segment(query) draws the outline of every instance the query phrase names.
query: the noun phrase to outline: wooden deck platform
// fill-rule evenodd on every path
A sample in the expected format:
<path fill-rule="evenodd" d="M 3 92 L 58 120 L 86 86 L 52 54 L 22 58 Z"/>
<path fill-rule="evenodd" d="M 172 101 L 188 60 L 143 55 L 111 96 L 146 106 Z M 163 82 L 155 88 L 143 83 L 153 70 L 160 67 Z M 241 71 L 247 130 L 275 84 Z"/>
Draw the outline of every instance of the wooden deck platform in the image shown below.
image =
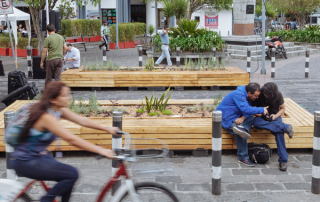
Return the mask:
<path fill-rule="evenodd" d="M 236 67 L 227 67 L 227 70 L 223 71 L 147 71 L 126 72 L 122 71 L 97 71 L 83 72 L 78 69 L 70 69 L 62 73 L 62 81 L 69 85 L 71 87 L 159 87 L 163 86 L 167 87 L 172 86 L 233 86 L 248 85 L 251 76 L 246 72 Z"/>
<path fill-rule="evenodd" d="M 172 117 L 168 118 L 123 118 L 123 130 L 132 134 L 132 138 L 158 138 L 167 142 L 170 149 L 175 150 L 183 149 L 185 150 L 201 148 L 207 149 L 211 149 L 212 125 L 212 118 L 197 118 Z M 314 120 L 312 115 L 296 103 L 287 97 L 285 100 L 286 110 L 283 120 L 285 123 L 292 124 L 295 132 L 294 137 L 290 140 L 285 133 L 285 139 L 287 148 L 313 148 L 313 132 Z M 75 134 L 93 143 L 110 149 L 112 142 L 111 135 L 97 130 L 86 128 L 65 120 L 61 120 L 61 124 L 66 128 Z M 276 148 L 275 138 L 269 131 L 263 130 L 252 129 L 250 133 L 253 137 L 247 142 L 266 143 L 272 148 Z M 30 101 L 16 101 L 0 113 L 0 152 L 5 151 L 3 139 L 4 131 L 4 119 L 3 114 L 7 111 L 17 111 L 23 105 Z M 236 149 L 236 145 L 234 136 L 227 133 L 223 130 L 222 139 L 223 149 Z M 49 148 L 49 150 L 60 151 L 65 151 L 80 150 L 74 146 L 63 140 L 61 147 L 56 147 L 55 141 Z M 135 143 L 137 148 L 155 148 L 160 147 L 157 142 L 150 140 L 137 140 Z M 168 104 L 198 104 L 199 102 L 212 103 L 214 100 L 177 100 L 171 99 Z M 97 122 L 108 126 L 112 126 L 112 118 L 90 118 Z M 141 104 L 141 100 L 120 100 L 116 102 L 120 105 L 137 104 Z M 111 101 L 100 101 L 100 105 L 112 105 Z"/>

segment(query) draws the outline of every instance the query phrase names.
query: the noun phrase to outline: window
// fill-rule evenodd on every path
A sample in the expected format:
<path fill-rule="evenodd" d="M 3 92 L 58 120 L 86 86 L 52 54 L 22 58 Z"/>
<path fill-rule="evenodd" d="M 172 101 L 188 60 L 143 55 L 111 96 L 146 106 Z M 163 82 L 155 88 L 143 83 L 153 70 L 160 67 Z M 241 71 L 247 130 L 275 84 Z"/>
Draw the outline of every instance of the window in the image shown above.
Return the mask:
<path fill-rule="evenodd" d="M 317 17 L 312 17 L 311 21 L 312 19 L 311 23 L 313 24 L 317 24 Z"/>
<path fill-rule="evenodd" d="M 196 19 L 199 23 L 200 21 L 200 16 L 195 16 L 195 21 Z"/>
<path fill-rule="evenodd" d="M 163 11 L 161 10 L 163 9 L 158 9 L 158 21 L 157 23 L 158 29 L 162 29 L 164 25 L 168 25 L 168 18 L 165 16 Z"/>

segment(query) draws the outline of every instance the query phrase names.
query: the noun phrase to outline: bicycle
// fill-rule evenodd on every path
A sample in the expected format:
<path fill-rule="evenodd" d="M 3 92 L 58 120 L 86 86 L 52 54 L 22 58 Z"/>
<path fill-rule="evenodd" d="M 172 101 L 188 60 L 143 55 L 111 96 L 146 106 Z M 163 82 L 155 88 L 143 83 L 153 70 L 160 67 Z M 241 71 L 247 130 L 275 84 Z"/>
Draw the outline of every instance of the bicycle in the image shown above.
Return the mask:
<path fill-rule="evenodd" d="M 114 150 L 116 154 L 115 158 L 118 162 L 118 169 L 114 176 L 111 178 L 102 190 L 98 197 L 96 201 L 99 202 L 105 202 L 106 200 L 112 202 L 127 202 L 155 201 L 154 197 L 158 197 L 162 201 L 166 201 L 179 202 L 178 198 L 177 198 L 173 192 L 164 186 L 164 185 L 152 182 L 145 182 L 134 184 L 132 179 L 130 177 L 126 167 L 124 163 L 126 161 L 135 161 L 137 157 L 136 156 L 136 150 L 131 150 L 130 147 L 131 143 L 131 139 L 130 134 L 125 132 L 120 131 L 117 133 L 125 135 L 125 146 L 122 148 Z M 25 193 L 35 182 L 40 182 L 46 192 L 50 189 L 43 181 L 39 181 L 35 180 L 29 183 L 25 186 L 20 182 L 12 180 L 4 179 L 0 179 L 0 202 L 9 202 L 7 201 L 18 202 L 22 201 L 25 202 L 32 202 L 31 198 Z M 117 182 L 117 180 L 122 176 L 126 179 L 122 181 L 122 182 L 120 187 L 116 190 L 113 196 L 109 199 L 108 193 Z M 161 157 L 165 157 L 168 152 L 167 145 L 163 145 L 162 153 L 158 155 L 146 156 L 142 156 L 142 158 L 152 157 L 153 158 Z M 103 156 L 98 156 L 95 158 L 99 159 L 104 158 Z M 56 199 L 52 202 L 58 202 Z M 150 196 L 153 198 L 149 200 Z M 164 141 L 156 139 L 162 142 Z"/>

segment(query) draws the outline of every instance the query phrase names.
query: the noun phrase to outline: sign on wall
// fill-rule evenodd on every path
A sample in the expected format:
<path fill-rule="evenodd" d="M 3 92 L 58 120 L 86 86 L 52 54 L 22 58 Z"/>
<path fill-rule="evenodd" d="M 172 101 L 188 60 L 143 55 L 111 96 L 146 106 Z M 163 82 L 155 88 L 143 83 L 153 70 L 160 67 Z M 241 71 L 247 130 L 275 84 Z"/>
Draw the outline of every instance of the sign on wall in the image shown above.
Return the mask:
<path fill-rule="evenodd" d="M 218 29 L 218 14 L 214 12 L 205 12 L 205 27 L 207 27 L 213 29 Z"/>
<path fill-rule="evenodd" d="M 0 0 L 0 15 L 11 14 L 13 14 L 13 7 L 11 3 L 11 0 Z"/>

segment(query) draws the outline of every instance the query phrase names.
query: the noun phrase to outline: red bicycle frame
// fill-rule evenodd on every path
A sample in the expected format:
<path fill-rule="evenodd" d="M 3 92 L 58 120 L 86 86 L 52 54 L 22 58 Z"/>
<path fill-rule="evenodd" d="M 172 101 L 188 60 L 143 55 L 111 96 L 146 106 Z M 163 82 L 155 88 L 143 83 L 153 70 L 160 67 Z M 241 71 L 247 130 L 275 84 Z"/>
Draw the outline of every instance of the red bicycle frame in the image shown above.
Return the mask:
<path fill-rule="evenodd" d="M 119 162 L 119 168 L 114 177 L 112 177 L 108 183 L 103 189 L 100 194 L 98 200 L 97 198 L 97 202 L 102 202 L 103 199 L 105 195 L 117 181 L 117 179 L 121 176 L 125 176 L 126 179 L 130 178 L 129 177 L 128 172 L 127 174 L 126 168 L 123 162 L 121 162 L 123 161 Z M 25 187 L 15 199 L 14 201 L 15 201 L 29 189 L 34 183 L 39 182 L 40 182 L 45 191 L 49 191 L 51 188 L 46 185 L 43 181 L 33 180 L 25 186 Z M 52 201 L 55 202 L 59 202 L 56 200 Z"/>

